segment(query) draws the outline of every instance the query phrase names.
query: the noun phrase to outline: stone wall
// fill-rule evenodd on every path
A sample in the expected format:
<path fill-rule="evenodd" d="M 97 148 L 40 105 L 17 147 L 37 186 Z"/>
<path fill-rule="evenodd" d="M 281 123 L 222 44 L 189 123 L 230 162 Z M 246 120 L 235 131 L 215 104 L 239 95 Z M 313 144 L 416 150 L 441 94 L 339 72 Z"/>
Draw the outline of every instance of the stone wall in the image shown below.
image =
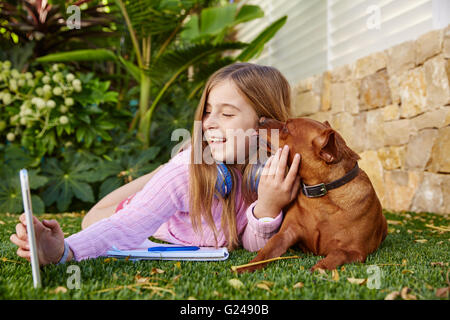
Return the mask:
<path fill-rule="evenodd" d="M 351 64 L 345 65 L 301 81 L 293 89 L 293 117 L 307 117 L 322 121 L 327 120 L 344 138 L 349 146 L 361 156 L 360 166 L 369 176 L 384 208 L 395 211 L 433 212 L 443 214 L 450 214 L 450 24 L 447 28 L 426 33 L 414 41 L 407 41 L 396 46 L 360 59 Z"/>

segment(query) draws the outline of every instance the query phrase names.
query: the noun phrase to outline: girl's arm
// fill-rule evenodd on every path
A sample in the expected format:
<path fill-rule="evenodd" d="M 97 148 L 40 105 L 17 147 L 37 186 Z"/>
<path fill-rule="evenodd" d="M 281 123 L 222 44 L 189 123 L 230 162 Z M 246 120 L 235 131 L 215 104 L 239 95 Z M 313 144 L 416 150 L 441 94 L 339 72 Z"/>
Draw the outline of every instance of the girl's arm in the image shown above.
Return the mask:
<path fill-rule="evenodd" d="M 117 207 L 119 203 L 141 190 L 154 175 L 158 171 L 165 165 L 161 165 L 150 173 L 140 177 L 128 183 L 113 191 L 101 199 L 98 203 L 94 205 L 84 217 L 81 225 L 83 230 L 84 229 L 96 222 L 109 217 L 114 214 Z"/>
<path fill-rule="evenodd" d="M 119 214 L 114 214 L 65 239 L 73 253 L 74 260 L 78 261 L 103 255 L 114 246 L 122 250 L 137 248 L 177 211 L 189 211 L 188 199 L 189 165 L 185 160 L 190 158 L 190 151 L 186 150 L 177 155 L 161 168 L 133 198 L 125 207 L 121 209 Z"/>
<path fill-rule="evenodd" d="M 280 227 L 283 219 L 283 212 L 281 211 L 273 218 L 266 218 L 258 219 L 254 213 L 254 209 L 258 201 L 254 201 L 242 214 L 246 215 L 247 223 L 241 237 L 241 241 L 243 246 L 246 250 L 254 252 L 262 248 L 273 235 L 276 234 Z"/>

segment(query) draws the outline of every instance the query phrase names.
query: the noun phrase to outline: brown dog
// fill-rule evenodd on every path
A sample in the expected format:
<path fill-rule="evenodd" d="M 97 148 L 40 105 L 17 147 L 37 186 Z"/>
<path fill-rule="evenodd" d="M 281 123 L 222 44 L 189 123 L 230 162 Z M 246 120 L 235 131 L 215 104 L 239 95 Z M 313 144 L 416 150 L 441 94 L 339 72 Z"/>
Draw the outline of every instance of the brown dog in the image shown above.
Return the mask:
<path fill-rule="evenodd" d="M 323 123 L 305 118 L 290 119 L 285 123 L 270 119 L 265 119 L 260 122 L 259 129 L 267 129 L 268 135 L 272 129 L 279 129 L 279 146 L 288 145 L 290 149 L 288 163 L 291 164 L 295 153 L 301 154 L 301 163 L 299 173 L 303 183 L 306 187 L 323 183 L 327 184 L 345 177 L 345 183 L 325 192 L 322 186 L 299 192 L 298 198 L 283 209 L 285 215 L 279 232 L 272 237 L 251 262 L 260 261 L 281 256 L 293 245 L 298 244 L 303 251 L 326 257 L 312 267 L 311 272 L 318 268 L 331 270 L 342 264 L 354 262 L 365 262 L 367 255 L 375 251 L 387 236 L 387 225 L 380 202 L 366 173 L 357 166 L 357 160 L 361 158 L 348 147 L 343 139 L 327 122 Z M 262 268 L 264 264 L 238 269 L 239 272 L 252 271 Z M 270 144 L 270 135 L 267 140 Z"/>

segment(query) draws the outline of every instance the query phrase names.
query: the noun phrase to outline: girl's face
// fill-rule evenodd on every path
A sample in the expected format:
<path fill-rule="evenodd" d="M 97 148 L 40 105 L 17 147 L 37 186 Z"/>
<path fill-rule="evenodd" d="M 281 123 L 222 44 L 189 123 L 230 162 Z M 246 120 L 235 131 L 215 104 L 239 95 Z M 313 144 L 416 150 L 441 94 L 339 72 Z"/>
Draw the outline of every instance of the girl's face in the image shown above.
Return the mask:
<path fill-rule="evenodd" d="M 212 88 L 209 94 L 203 117 L 202 125 L 203 129 L 204 137 L 207 141 L 211 151 L 212 156 L 214 160 L 231 164 L 243 164 L 244 159 L 248 154 L 250 137 L 255 130 L 258 120 L 258 116 L 253 108 L 239 92 L 232 80 L 226 80 L 219 83 Z"/>

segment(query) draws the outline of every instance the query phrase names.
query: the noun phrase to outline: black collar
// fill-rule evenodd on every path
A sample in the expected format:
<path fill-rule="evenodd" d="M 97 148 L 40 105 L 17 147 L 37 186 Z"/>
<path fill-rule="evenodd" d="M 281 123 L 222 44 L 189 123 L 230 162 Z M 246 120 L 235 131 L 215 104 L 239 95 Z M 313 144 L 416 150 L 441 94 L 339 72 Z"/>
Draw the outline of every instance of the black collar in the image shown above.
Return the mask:
<path fill-rule="evenodd" d="M 321 183 L 316 185 L 308 186 L 302 182 L 302 191 L 305 196 L 311 198 L 320 197 L 326 195 L 329 190 L 337 188 L 349 182 L 357 176 L 359 171 L 358 163 L 356 163 L 355 167 L 347 173 L 341 178 L 327 184 Z"/>

